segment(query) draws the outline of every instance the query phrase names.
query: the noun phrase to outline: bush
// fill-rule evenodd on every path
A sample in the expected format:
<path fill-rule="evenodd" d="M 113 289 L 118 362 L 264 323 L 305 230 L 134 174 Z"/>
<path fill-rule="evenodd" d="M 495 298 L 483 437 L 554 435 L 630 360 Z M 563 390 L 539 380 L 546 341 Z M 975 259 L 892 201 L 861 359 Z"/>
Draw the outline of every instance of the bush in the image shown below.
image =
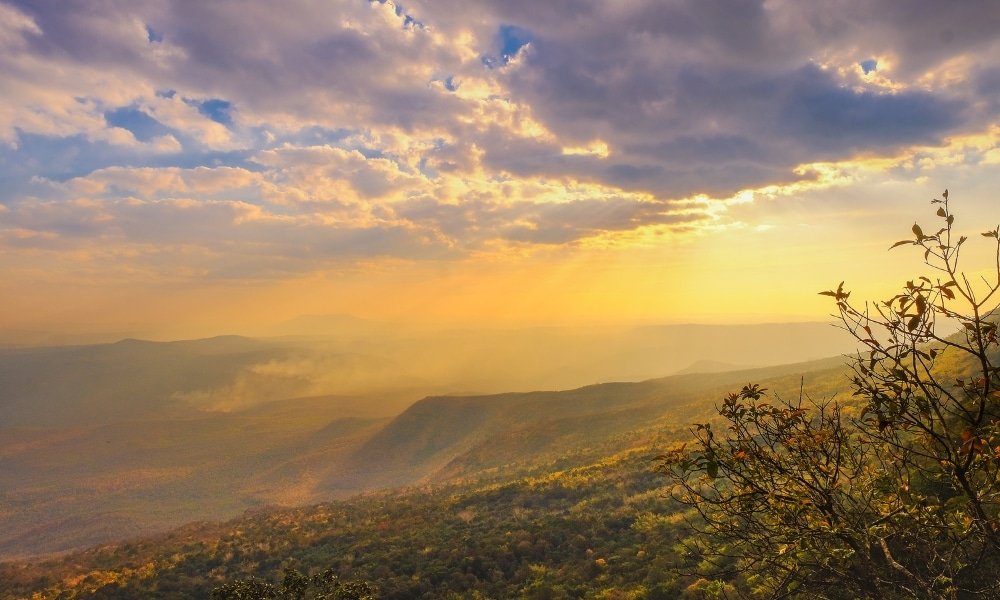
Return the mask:
<path fill-rule="evenodd" d="M 911 237 L 891 247 L 916 246 L 932 273 L 906 282 L 899 293 L 883 302 L 852 304 L 842 282 L 835 290 L 820 292 L 834 299 L 841 324 L 866 350 L 851 359 L 853 398 L 844 402 L 814 401 L 803 394 L 793 400 L 774 398 L 756 384 L 728 396 L 719 409 L 720 422 L 696 425 L 693 447 L 677 447 L 661 456 L 658 467 L 671 481 L 676 498 L 694 508 L 702 541 L 690 550 L 702 555 L 705 577 L 734 582 L 741 595 L 824 598 L 994 598 L 1000 596 L 1000 371 L 995 313 L 1000 285 L 1000 227 L 985 232 L 996 258 L 986 277 L 970 277 L 959 268 L 959 255 L 968 238 L 954 236 L 947 190 L 935 203 L 941 227 L 931 234 L 914 224 Z M 946 323 L 960 330 L 948 336 L 940 331 Z"/>

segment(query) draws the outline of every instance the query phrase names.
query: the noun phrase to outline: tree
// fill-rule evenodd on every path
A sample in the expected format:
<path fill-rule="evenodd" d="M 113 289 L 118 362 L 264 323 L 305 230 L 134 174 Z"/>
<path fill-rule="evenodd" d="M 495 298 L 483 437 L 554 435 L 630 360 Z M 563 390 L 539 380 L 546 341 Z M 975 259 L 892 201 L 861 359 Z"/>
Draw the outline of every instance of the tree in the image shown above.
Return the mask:
<path fill-rule="evenodd" d="M 992 259 L 987 276 L 971 277 L 960 269 L 959 256 L 968 238 L 954 236 L 948 192 L 933 201 L 941 227 L 929 233 L 915 223 L 911 237 L 890 247 L 916 246 L 931 273 L 906 282 L 899 293 L 885 301 L 854 305 L 843 285 L 823 293 L 834 300 L 841 325 L 866 348 L 850 360 L 852 399 L 815 401 L 802 393 L 793 401 L 771 396 L 758 385 L 750 385 L 724 399 L 717 422 L 696 425 L 692 444 L 675 448 L 661 456 L 658 467 L 671 481 L 675 496 L 694 510 L 705 576 L 734 582 L 741 595 L 824 598 L 996 598 L 1000 596 L 1000 355 L 994 314 L 1000 290 L 1000 226 L 981 234 L 990 239 Z M 958 333 L 943 335 L 942 327 L 959 327 Z"/>
<path fill-rule="evenodd" d="M 369 583 L 356 581 L 346 582 L 340 579 L 331 569 L 309 577 L 292 568 L 286 568 L 280 586 L 252 577 L 248 579 L 229 582 L 212 590 L 212 600 L 304 600 L 308 598 L 315 600 L 374 600 L 376 591 Z"/>

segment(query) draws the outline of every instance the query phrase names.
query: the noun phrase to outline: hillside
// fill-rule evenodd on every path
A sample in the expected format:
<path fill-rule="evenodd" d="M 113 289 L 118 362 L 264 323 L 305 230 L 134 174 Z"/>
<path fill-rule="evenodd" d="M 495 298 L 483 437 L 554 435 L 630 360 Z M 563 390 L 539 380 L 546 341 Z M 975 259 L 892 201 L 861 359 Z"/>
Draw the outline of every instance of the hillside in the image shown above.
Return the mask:
<path fill-rule="evenodd" d="M 276 478 L 272 473 L 290 461 L 313 457 L 313 462 L 337 454 L 371 433 L 383 419 L 370 417 L 338 418 L 337 402 L 331 401 L 325 410 L 300 411 L 297 416 L 274 417 L 270 414 L 239 413 L 141 421 L 129 421 L 41 432 L 28 430 L 8 432 L 0 438 L 0 545 L 0 556 L 43 553 L 87 546 L 97 543 L 158 531 L 190 521 L 237 514 L 246 509 L 276 503 L 292 504 L 313 499 L 311 494 L 299 495 L 309 464 Z"/>
<path fill-rule="evenodd" d="M 60 552 L 163 531 L 191 521 L 230 518 L 252 508 L 309 504 L 392 487 L 454 481 L 505 480 L 573 454 L 578 465 L 614 437 L 628 438 L 649 425 L 685 423 L 706 412 L 731 387 L 748 381 L 787 376 L 786 389 L 795 390 L 800 373 L 837 372 L 840 359 L 717 374 L 685 374 L 636 383 L 605 383 L 564 391 L 441 395 L 441 391 L 472 385 L 470 380 L 431 385 L 412 375 L 417 365 L 379 357 L 377 340 L 355 343 L 343 340 L 262 340 L 231 336 L 178 342 L 125 341 L 91 346 L 6 349 L 0 353 L 0 559 Z M 770 336 L 790 331 L 783 325 L 755 329 Z M 555 336 L 545 351 L 574 338 Z M 539 370 L 553 368 L 533 356 Z M 670 340 L 662 331 L 648 340 Z M 413 404 L 422 392 L 437 392 Z M 499 356 L 493 370 L 507 364 Z M 717 331 L 746 332 L 740 327 Z"/>
<path fill-rule="evenodd" d="M 616 435 L 646 427 L 655 422 L 682 423 L 704 414 L 732 387 L 754 379 L 791 394 L 804 374 L 830 388 L 837 374 L 842 373 L 841 358 L 708 375 L 700 374 L 679 375 L 635 383 L 606 383 L 565 391 L 497 394 L 484 396 L 429 397 L 417 402 L 350 455 L 355 469 L 372 474 L 378 488 L 463 475 L 470 476 L 479 471 L 508 464 L 527 464 L 549 454 L 571 448 L 583 448 Z"/>
<path fill-rule="evenodd" d="M 369 496 L 346 502 L 329 503 L 301 509 L 269 511 L 221 524 L 194 524 L 164 536 L 91 550 L 43 563 L 0 565 L 0 578 L 8 584 L 0 594 L 3 600 L 38 594 L 35 598 L 152 598 L 207 597 L 210 589 L 225 579 L 252 574 L 274 578 L 285 564 L 306 570 L 331 567 L 344 576 L 376 581 L 382 598 L 597 598 L 612 591 L 650 598 L 672 598 L 693 581 L 670 570 L 686 560 L 673 546 L 688 533 L 649 465 L 652 448 L 648 446 L 585 466 L 493 485 L 443 487 L 433 491 Z"/>
<path fill-rule="evenodd" d="M 296 509 L 265 509 L 225 523 L 195 523 L 161 536 L 91 549 L 47 562 L 0 564 L 0 576 L 10 587 L 0 598 L 141 598 L 206 597 L 213 587 L 231 578 L 254 576 L 277 579 L 285 565 L 307 571 L 332 568 L 343 577 L 374 581 L 386 600 L 474 598 L 677 598 L 697 583 L 692 562 L 683 549 L 691 534 L 686 518 L 652 469 L 652 458 L 672 440 L 687 439 L 690 419 L 707 416 L 722 392 L 754 380 L 781 394 L 797 394 L 804 379 L 807 392 L 826 397 L 845 384 L 840 358 L 773 368 L 705 375 L 684 375 L 637 383 L 602 384 L 569 391 L 472 397 L 430 397 L 419 402 L 370 436 L 350 457 L 357 468 L 388 469 L 398 477 L 406 467 L 440 483 Z"/>
<path fill-rule="evenodd" d="M 726 391 L 749 380 L 761 381 L 773 389 L 795 394 L 803 373 L 824 394 L 843 382 L 839 358 L 822 361 L 713 375 L 682 375 L 636 383 L 601 384 L 568 391 L 425 398 L 391 420 L 345 416 L 342 405 L 351 399 L 315 398 L 268 404 L 235 413 L 188 419 L 113 424 L 76 430 L 45 438 L 25 436 L 2 447 L 4 501 L 9 510 L 0 518 L 0 552 L 9 557 L 78 548 L 96 543 L 147 534 L 193 520 L 213 519 L 271 505 L 304 504 L 375 489 L 453 481 L 506 481 L 525 474 L 544 474 L 555 465 L 566 469 L 650 442 L 662 431 L 705 415 Z"/>

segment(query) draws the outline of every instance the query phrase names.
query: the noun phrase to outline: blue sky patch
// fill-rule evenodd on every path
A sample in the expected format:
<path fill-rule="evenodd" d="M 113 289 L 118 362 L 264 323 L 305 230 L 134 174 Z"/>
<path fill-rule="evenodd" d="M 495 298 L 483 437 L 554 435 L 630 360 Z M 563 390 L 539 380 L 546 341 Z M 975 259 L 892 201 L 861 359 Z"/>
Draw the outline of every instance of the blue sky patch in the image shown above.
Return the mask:
<path fill-rule="evenodd" d="M 148 23 L 145 27 L 147 34 L 148 41 L 151 43 L 157 43 L 163 41 L 163 34 L 154 30 Z"/>
<path fill-rule="evenodd" d="M 483 65 L 490 69 L 498 68 L 507 65 L 520 49 L 534 40 L 533 34 L 529 31 L 523 28 L 511 25 L 501 25 L 498 30 L 499 46 L 499 55 L 492 55 L 488 54 L 481 56 L 480 60 Z"/>
<path fill-rule="evenodd" d="M 504 64 L 508 63 L 511 58 L 516 55 L 519 50 L 533 40 L 533 35 L 528 30 L 512 25 L 502 25 L 499 29 L 499 33 L 501 44 L 501 58 Z"/>
<path fill-rule="evenodd" d="M 59 182 L 87 175 L 98 169 L 114 166 L 167 168 L 171 167 L 192 168 L 203 166 L 225 166 L 238 167 L 259 172 L 264 168 L 250 159 L 254 151 L 248 150 L 226 151 L 192 151 L 168 154 L 137 154 L 131 148 L 114 145 L 103 141 L 91 141 L 82 135 L 62 137 L 19 132 L 17 148 L 0 144 L 0 203 L 30 192 L 37 186 L 36 176 Z"/>
<path fill-rule="evenodd" d="M 352 148 L 358 152 L 367 159 L 371 159 L 386 158 L 387 156 L 381 149 L 375 148 L 362 147 Z"/>
<path fill-rule="evenodd" d="M 170 129 L 146 113 L 134 107 L 121 107 L 104 113 L 105 120 L 110 126 L 122 128 L 130 131 L 140 142 L 147 142 L 153 139 L 171 133 Z"/>
<path fill-rule="evenodd" d="M 203 101 L 186 101 L 196 106 L 200 114 L 216 122 L 229 127 L 233 125 L 231 110 L 232 112 L 232 104 L 228 101 L 220 99 L 211 99 Z"/>
<path fill-rule="evenodd" d="M 863 71 L 866 75 L 877 70 L 877 59 L 867 59 L 860 62 L 859 65 Z"/>

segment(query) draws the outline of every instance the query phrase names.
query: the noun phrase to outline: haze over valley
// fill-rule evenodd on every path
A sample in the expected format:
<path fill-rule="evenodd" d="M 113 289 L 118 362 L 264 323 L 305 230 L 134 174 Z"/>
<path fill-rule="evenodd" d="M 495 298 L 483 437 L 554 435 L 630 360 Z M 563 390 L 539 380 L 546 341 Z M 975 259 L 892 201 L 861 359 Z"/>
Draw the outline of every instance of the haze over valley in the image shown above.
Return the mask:
<path fill-rule="evenodd" d="M 176 342 L 123 341 L 87 346 L 9 348 L 0 352 L 0 488 L 6 509 L 0 516 L 0 553 L 8 557 L 60 551 L 146 534 L 195 520 L 226 518 L 268 505 L 296 505 L 344 497 L 364 491 L 476 476 L 480 471 L 577 452 L 664 419 L 679 425 L 705 409 L 685 406 L 751 376 L 747 374 L 704 375 L 743 363 L 759 367 L 818 359 L 831 350 L 851 351 L 847 338 L 827 322 L 744 326 L 670 326 L 593 330 L 550 328 L 517 331 L 464 330 L 395 334 L 374 323 L 329 336 L 262 338 L 231 336 Z M 610 384 L 569 392 L 539 391 L 569 389 L 593 383 L 650 379 L 679 371 L 693 372 L 643 384 Z M 839 365 L 835 360 L 801 367 L 803 371 Z"/>

